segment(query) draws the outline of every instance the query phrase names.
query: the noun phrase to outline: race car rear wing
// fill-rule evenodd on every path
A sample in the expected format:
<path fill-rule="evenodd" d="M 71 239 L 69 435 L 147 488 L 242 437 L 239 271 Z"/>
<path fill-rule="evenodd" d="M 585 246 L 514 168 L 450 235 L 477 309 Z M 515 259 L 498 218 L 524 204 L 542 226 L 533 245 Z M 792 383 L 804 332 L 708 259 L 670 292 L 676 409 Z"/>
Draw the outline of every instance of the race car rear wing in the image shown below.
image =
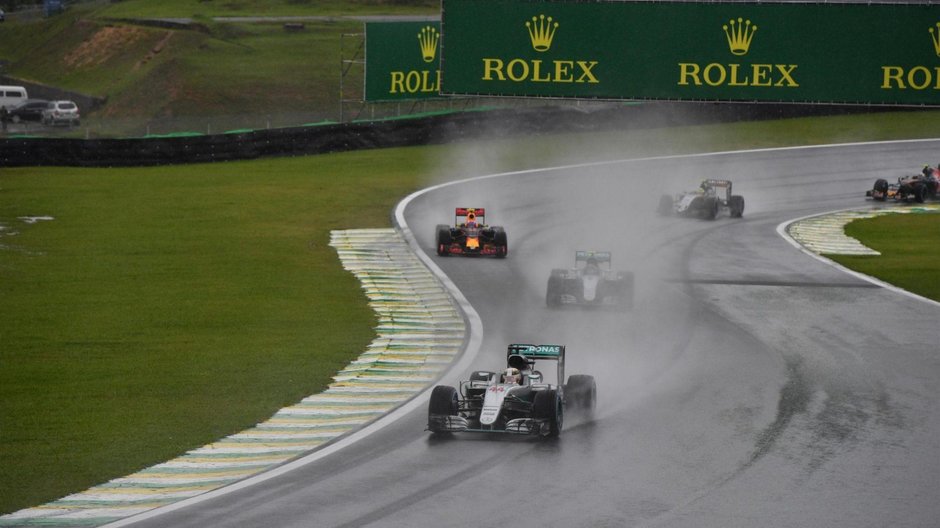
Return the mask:
<path fill-rule="evenodd" d="M 466 218 L 471 212 L 475 217 L 477 223 L 482 225 L 485 224 L 485 208 L 458 207 L 455 211 L 455 225 L 461 224 L 461 218 Z"/>
<path fill-rule="evenodd" d="M 563 383 L 564 378 L 565 346 L 552 344 L 544 345 L 522 344 L 510 344 L 507 353 L 507 363 L 511 366 L 522 369 L 530 369 L 537 359 L 542 360 L 551 360 L 557 362 L 558 378 L 558 384 Z M 520 356 L 525 364 L 520 367 L 518 363 Z"/>
<path fill-rule="evenodd" d="M 589 251 L 576 251 L 575 260 L 576 258 L 576 264 L 580 262 L 585 262 L 592 258 L 599 263 L 607 263 L 609 266 L 611 262 L 611 252 Z"/>
<path fill-rule="evenodd" d="M 716 187 L 731 187 L 733 183 L 729 180 L 713 179 L 706 179 L 705 182 L 709 185 Z"/>

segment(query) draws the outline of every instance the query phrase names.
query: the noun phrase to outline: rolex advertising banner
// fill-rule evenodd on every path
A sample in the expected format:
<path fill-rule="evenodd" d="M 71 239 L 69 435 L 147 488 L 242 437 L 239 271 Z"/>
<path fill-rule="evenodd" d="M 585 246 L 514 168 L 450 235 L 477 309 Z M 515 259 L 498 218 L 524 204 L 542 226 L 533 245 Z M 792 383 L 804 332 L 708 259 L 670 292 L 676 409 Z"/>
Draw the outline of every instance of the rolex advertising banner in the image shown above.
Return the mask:
<path fill-rule="evenodd" d="M 721 101 L 744 101 L 940 105 L 940 4 L 896 4 L 653 2 L 622 1 L 442 0 L 442 93 L 512 96 Z"/>
<path fill-rule="evenodd" d="M 388 101 L 439 97 L 440 53 L 440 22 L 366 22 L 366 36 L 365 101 Z"/>

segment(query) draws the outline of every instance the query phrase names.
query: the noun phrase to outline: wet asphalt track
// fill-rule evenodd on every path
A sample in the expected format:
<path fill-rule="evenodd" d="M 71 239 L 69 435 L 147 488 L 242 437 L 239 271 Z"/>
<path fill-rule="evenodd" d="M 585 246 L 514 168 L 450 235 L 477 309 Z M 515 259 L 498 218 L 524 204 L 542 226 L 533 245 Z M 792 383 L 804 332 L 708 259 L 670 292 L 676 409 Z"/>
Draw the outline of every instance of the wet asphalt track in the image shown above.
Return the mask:
<path fill-rule="evenodd" d="M 422 246 L 432 251 L 433 224 L 451 221 L 454 206 L 486 206 L 489 223 L 507 227 L 511 255 L 506 260 L 433 257 L 465 294 L 482 318 L 485 338 L 474 368 L 502 368 L 507 342 L 562 343 L 568 345 L 568 373 L 592 373 L 598 380 L 599 404 L 595 420 L 577 423 L 569 418 L 558 440 L 463 435 L 437 440 L 423 431 L 427 415 L 422 409 L 335 455 L 258 485 L 143 521 L 133 526 L 186 527 L 662 526 L 667 527 L 935 527 L 940 517 L 940 309 L 849 276 L 798 251 L 774 232 L 779 223 L 811 214 L 865 204 L 863 194 L 876 177 L 899 175 L 940 160 L 940 141 L 737 154 L 604 165 L 491 178 L 438 189 L 414 200 L 405 213 Z M 636 310 L 626 313 L 547 309 L 543 301 L 549 269 L 571 265 L 575 249 L 612 250 L 614 266 L 636 272 Z M 708 221 L 659 217 L 654 213 L 660 192 L 694 186 L 700 178 L 728 176 L 748 202 L 744 219 Z"/>

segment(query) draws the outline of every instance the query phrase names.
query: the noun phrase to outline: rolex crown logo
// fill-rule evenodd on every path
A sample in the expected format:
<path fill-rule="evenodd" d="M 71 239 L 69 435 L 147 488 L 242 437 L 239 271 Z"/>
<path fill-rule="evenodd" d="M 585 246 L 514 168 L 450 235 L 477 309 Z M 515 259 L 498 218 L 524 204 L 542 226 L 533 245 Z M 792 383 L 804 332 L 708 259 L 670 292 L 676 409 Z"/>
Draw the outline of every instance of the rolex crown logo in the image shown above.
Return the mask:
<path fill-rule="evenodd" d="M 546 17 L 543 13 L 537 17 L 534 15 L 530 21 L 525 22 L 533 48 L 537 51 L 542 52 L 547 51 L 551 46 L 554 35 L 559 25 L 559 22 L 554 22 L 552 17 Z"/>
<path fill-rule="evenodd" d="M 940 21 L 936 25 L 936 29 L 932 27 L 929 30 L 933 43 L 935 51 L 938 57 L 940 57 Z"/>
<path fill-rule="evenodd" d="M 438 47 L 438 43 L 440 34 L 433 26 L 427 26 L 422 28 L 418 34 L 418 38 L 422 55 L 424 62 L 432 62 L 435 58 Z"/>
<path fill-rule="evenodd" d="M 740 17 L 735 20 L 731 19 L 728 24 L 722 26 L 727 38 L 729 47 L 732 54 L 737 55 L 743 55 L 747 54 L 754 35 L 757 29 L 757 25 L 752 25 L 750 20 L 744 20 Z"/>

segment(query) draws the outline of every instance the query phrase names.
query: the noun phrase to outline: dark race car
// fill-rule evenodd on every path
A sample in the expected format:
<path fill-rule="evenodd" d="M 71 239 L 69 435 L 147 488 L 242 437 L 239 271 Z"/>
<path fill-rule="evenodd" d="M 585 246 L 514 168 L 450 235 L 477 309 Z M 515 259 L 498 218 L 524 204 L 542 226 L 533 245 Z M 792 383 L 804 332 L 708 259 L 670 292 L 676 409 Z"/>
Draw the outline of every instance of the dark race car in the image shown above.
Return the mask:
<path fill-rule="evenodd" d="M 468 380 L 459 382 L 459 390 L 451 386 L 440 385 L 433 388 L 429 403 L 427 429 L 433 433 L 474 432 L 506 433 L 547 437 L 557 436 L 562 429 L 565 409 L 589 416 L 593 411 L 596 399 L 596 384 L 592 375 L 572 375 L 564 385 L 565 345 L 552 345 L 513 344 L 508 346 L 506 370 L 500 372 L 474 371 Z M 536 360 L 556 361 L 559 384 L 546 383 L 541 372 L 535 369 Z"/>
<path fill-rule="evenodd" d="M 453 254 L 462 255 L 476 255 L 493 256 L 501 258 L 506 257 L 508 250 L 507 234 L 501 226 L 490 226 L 485 223 L 485 208 L 456 208 L 455 215 L 455 223 L 453 227 L 443 224 L 436 225 L 436 247 L 438 255 L 445 256 Z"/>
<path fill-rule="evenodd" d="M 569 305 L 585 307 L 605 307 L 627 310 L 633 307 L 634 277 L 632 272 L 611 270 L 611 252 L 599 252 L 577 251 L 575 255 L 575 267 L 570 269 L 553 269 L 548 280 L 546 296 L 546 304 L 550 307 Z M 606 262 L 606 269 L 600 268 Z"/>
<path fill-rule="evenodd" d="M 709 219 L 715 219 L 721 211 L 727 211 L 732 218 L 740 218 L 744 211 L 744 200 L 743 196 L 732 194 L 732 182 L 728 180 L 708 179 L 702 181 L 699 188 L 695 190 L 679 193 L 673 196 L 668 194 L 661 197 L 657 212 L 663 215 L 676 215 Z"/>
<path fill-rule="evenodd" d="M 866 196 L 878 201 L 885 201 L 889 199 L 897 201 L 923 203 L 929 199 L 936 199 L 940 193 L 940 176 L 937 169 L 926 167 L 921 174 L 899 177 L 897 183 L 890 183 L 884 179 L 877 179 L 872 189 L 866 192 Z"/>

